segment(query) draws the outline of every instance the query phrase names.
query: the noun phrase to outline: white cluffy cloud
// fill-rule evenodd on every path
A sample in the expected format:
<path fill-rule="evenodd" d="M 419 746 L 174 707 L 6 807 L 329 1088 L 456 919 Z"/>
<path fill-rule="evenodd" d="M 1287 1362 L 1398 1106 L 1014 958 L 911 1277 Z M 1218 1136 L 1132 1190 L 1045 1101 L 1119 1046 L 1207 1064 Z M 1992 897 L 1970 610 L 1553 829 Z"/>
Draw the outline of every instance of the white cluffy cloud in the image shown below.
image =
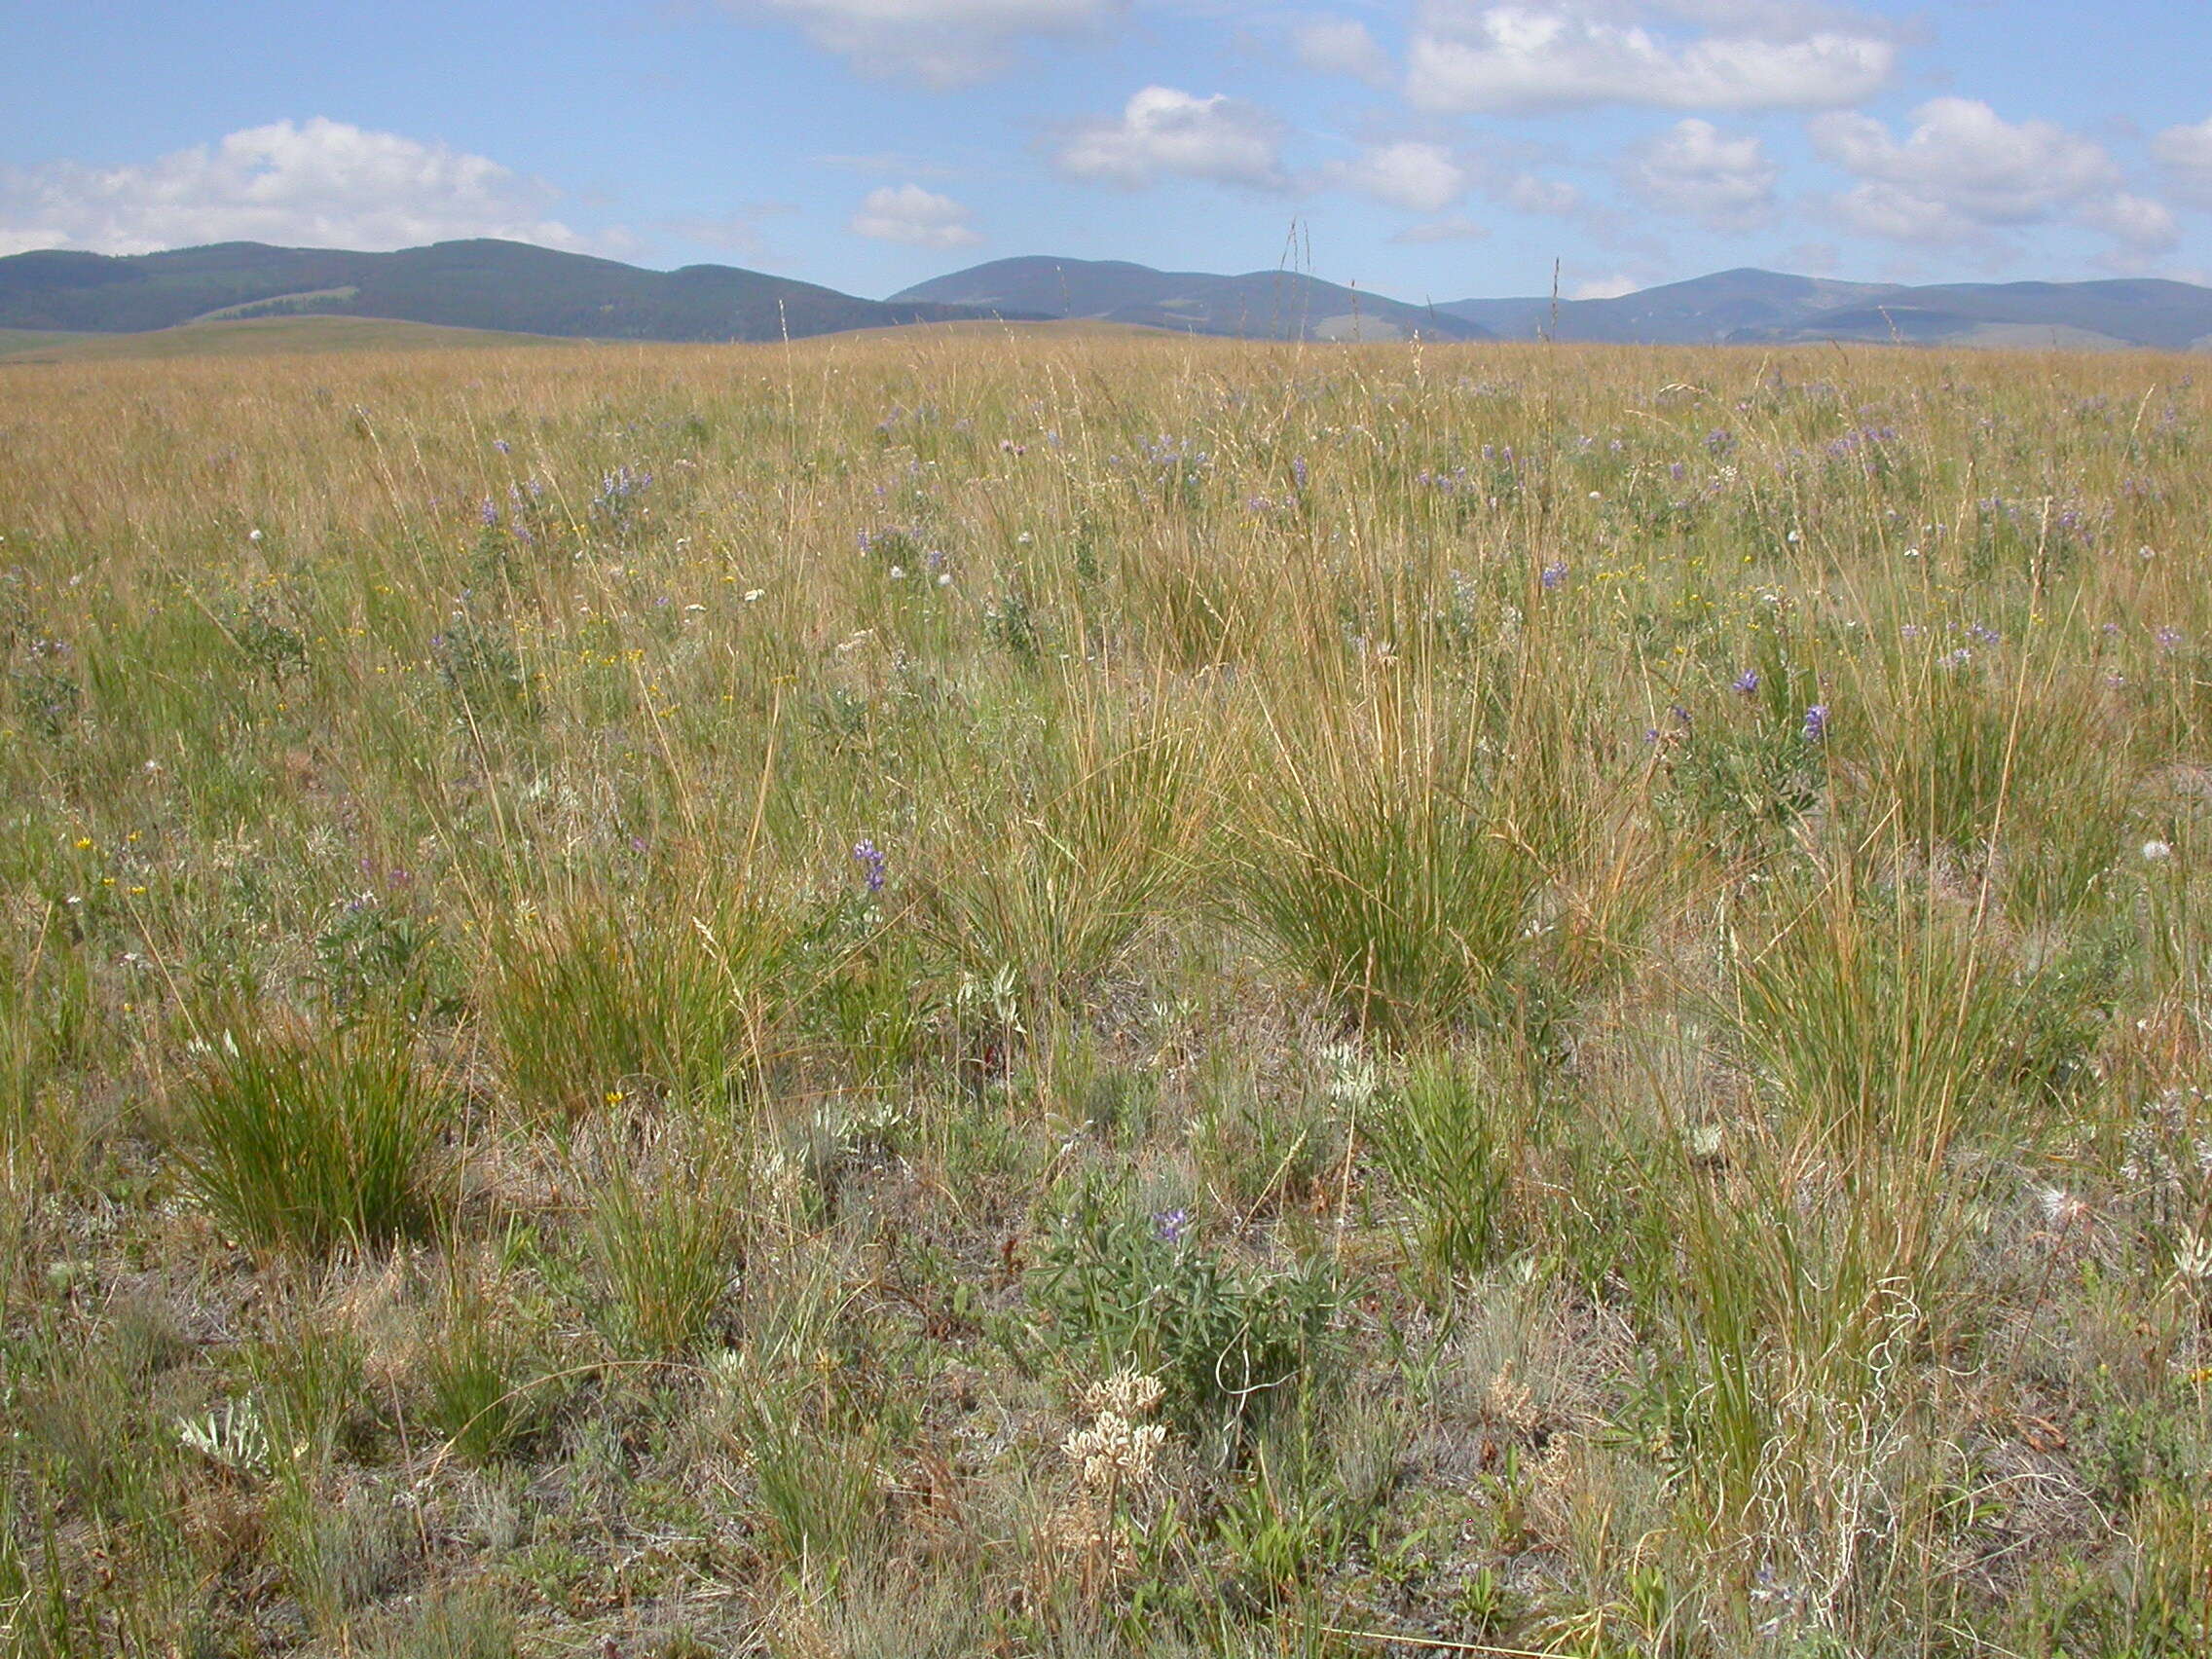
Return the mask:
<path fill-rule="evenodd" d="M 1693 217 L 1714 229 L 1746 229 L 1761 223 L 1772 213 L 1779 171 L 1756 135 L 1727 135 L 1703 119 L 1687 118 L 1632 151 L 1626 169 L 1628 184 L 1645 201 L 1662 210 Z"/>
<path fill-rule="evenodd" d="M 1282 122 L 1258 106 L 1219 93 L 1203 97 L 1157 84 L 1143 89 L 1130 97 L 1119 118 L 1080 125 L 1062 139 L 1053 156 L 1058 168 L 1071 176 L 1135 189 L 1164 176 L 1180 176 L 1265 189 L 1282 188 L 1287 181 L 1281 165 Z"/>
<path fill-rule="evenodd" d="M 2170 253 L 2180 241 L 2179 226 L 2171 209 L 2157 200 L 2125 192 L 2106 197 L 2094 197 L 2083 203 L 2077 214 L 2081 222 L 2111 237 L 2132 255 Z M 2110 262 L 2122 269 L 2130 268 L 2134 262 L 2122 255 Z"/>
<path fill-rule="evenodd" d="M 1839 113 L 1816 118 L 1809 129 L 1818 153 L 1861 181 L 1835 200 L 1844 220 L 1862 232 L 1904 242 L 1940 245 L 1977 240 L 1994 232 L 2073 217 L 2120 235 L 2150 231 L 2161 208 L 2147 203 L 2115 213 L 2121 172 L 2098 143 L 2047 121 L 2007 122 L 1979 100 L 1946 96 L 1924 103 L 1913 113 L 1913 129 L 1900 143 L 1882 123 L 1857 113 Z"/>
<path fill-rule="evenodd" d="M 1896 46 L 1878 26 L 1843 11 L 1750 0 L 1426 0 L 1418 17 L 1409 54 L 1407 93 L 1414 105 L 1445 113 L 1523 113 L 1620 105 L 1690 110 L 1834 109 L 1854 104 L 1882 89 L 1895 70 Z"/>
<path fill-rule="evenodd" d="M 446 146 L 318 118 L 251 128 L 147 163 L 98 168 L 65 161 L 28 168 L 0 168 L 0 252 L 53 246 L 130 254 L 232 240 L 379 251 L 456 239 L 497 237 L 570 249 L 593 242 L 549 214 L 559 192 L 487 158 Z"/>
<path fill-rule="evenodd" d="M 2212 117 L 2198 124 L 2170 127 L 2157 135 L 2152 144 L 2153 153 L 2160 165 L 2175 195 L 2194 206 L 2212 208 Z"/>
<path fill-rule="evenodd" d="M 1115 19 L 1125 8 L 1125 0 L 725 0 L 741 14 L 784 16 L 797 22 L 818 45 L 846 57 L 864 73 L 945 88 L 970 84 L 1006 70 L 1014 60 L 1015 44 L 1025 38 L 1062 36 L 1093 30 Z"/>
<path fill-rule="evenodd" d="M 972 210 L 947 196 L 930 192 L 910 182 L 898 187 L 884 187 L 869 192 L 849 223 L 849 229 L 862 236 L 925 247 L 949 248 L 978 244 L 983 239 L 971 227 Z"/>
<path fill-rule="evenodd" d="M 1465 193 L 1472 181 L 1471 175 L 1443 145 L 1419 141 L 1404 141 L 1365 148 L 1351 161 L 1334 165 L 1326 173 L 1327 181 L 1410 211 L 1432 214 L 1441 212 Z"/>

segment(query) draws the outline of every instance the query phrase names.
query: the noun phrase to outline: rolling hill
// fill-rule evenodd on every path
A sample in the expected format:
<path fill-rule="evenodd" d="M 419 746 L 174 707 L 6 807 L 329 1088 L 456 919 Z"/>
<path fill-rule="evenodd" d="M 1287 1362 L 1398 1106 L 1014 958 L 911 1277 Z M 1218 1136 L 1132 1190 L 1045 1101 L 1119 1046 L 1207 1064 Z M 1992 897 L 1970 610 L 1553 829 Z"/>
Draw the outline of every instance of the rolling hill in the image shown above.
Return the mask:
<path fill-rule="evenodd" d="M 1918 286 L 1850 283 L 1741 268 L 1607 299 L 1560 302 L 1555 336 L 1561 340 L 1653 344 L 1778 344 L 1837 340 L 1928 345 L 2186 350 L 2212 344 L 2212 289 L 2163 279 L 2117 279 L 2068 283 L 2031 282 Z M 1532 339 L 1553 333 L 1552 303 L 1546 298 L 1456 301 L 1438 306 L 1441 312 L 1482 324 L 1501 338 Z"/>
<path fill-rule="evenodd" d="M 881 301 L 739 268 L 704 264 L 666 272 L 508 241 L 478 239 L 379 254 L 238 242 L 123 257 L 52 249 L 0 258 L 0 356 L 111 355 L 99 342 L 129 335 L 149 342 L 133 355 L 400 343 L 404 327 L 424 328 L 418 343 L 501 336 L 667 342 L 758 341 L 920 323 L 1056 320 L 1243 338 L 1351 341 L 1537 339 L 1632 344 L 1779 344 L 1841 341 L 1946 346 L 2212 349 L 2212 289 L 2164 279 L 1919 285 L 1857 283 L 1740 268 L 1604 299 L 1476 298 L 1419 307 L 1283 269 L 1233 275 L 1162 271 L 1132 263 L 1032 256 L 997 260 L 924 281 Z M 353 318 L 360 327 L 285 330 L 281 323 Z"/>
<path fill-rule="evenodd" d="M 1234 276 L 1161 271 L 1130 263 L 1030 256 L 994 261 L 917 284 L 892 296 L 891 303 L 950 305 L 1013 315 L 1089 318 L 1195 333 L 1244 338 L 1387 341 L 1420 337 L 1450 340 L 1484 339 L 1493 332 L 1480 321 L 1407 304 L 1288 271 L 1265 271 Z"/>
<path fill-rule="evenodd" d="M 478 239 L 385 253 L 281 248 L 240 242 L 125 257 L 48 249 L 0 258 L 0 328 L 89 333 L 138 332 L 212 318 L 240 319 L 257 315 L 339 315 L 394 319 L 456 328 L 613 340 L 703 341 L 766 340 L 856 328 L 976 317 L 977 311 L 940 304 L 870 301 L 808 283 L 730 267 L 697 265 L 667 273 L 513 242 Z"/>

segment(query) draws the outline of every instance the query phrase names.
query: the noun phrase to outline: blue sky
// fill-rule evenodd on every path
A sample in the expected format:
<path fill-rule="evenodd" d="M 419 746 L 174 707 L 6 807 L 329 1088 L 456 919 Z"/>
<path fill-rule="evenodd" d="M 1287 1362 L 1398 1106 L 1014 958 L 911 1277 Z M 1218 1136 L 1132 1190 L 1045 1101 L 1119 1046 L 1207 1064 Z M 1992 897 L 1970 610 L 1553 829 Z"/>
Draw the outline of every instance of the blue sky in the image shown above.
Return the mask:
<path fill-rule="evenodd" d="M 302 6 L 269 0 L 176 5 L 0 3 L 0 253 L 52 245 L 131 252 L 230 239 L 375 248 L 497 234 L 665 267 L 702 261 L 748 265 L 872 296 L 982 259 L 1036 252 L 1230 272 L 1297 264 L 1414 302 L 1543 291 L 1558 258 L 1568 293 L 1613 292 L 1742 263 L 1872 280 L 2212 275 L 2212 8 L 2198 0 L 2103 0 L 2092 16 L 2066 0 L 1319 0 L 1311 6 L 1188 0 L 591 0 Z"/>

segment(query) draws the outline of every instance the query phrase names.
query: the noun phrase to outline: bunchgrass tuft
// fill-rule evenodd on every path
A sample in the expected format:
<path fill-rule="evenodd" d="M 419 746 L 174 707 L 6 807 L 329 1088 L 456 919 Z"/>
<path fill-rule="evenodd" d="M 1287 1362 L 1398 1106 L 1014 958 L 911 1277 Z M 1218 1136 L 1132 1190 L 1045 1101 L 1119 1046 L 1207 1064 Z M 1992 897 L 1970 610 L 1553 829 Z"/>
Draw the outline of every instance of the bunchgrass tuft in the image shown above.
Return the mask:
<path fill-rule="evenodd" d="M 451 1136 L 460 1126 L 450 1091 L 419 1063 L 406 1031 L 367 1025 L 327 1033 L 265 1030 L 239 1037 L 227 1031 L 197 1057 L 197 1069 L 181 1088 L 175 1142 L 188 1182 L 223 1231 L 252 1248 L 314 1256 L 344 1245 L 374 1247 L 426 1235 L 443 1210 Z"/>
<path fill-rule="evenodd" d="M 607 1334 L 620 1355 L 641 1359 L 681 1358 L 695 1351 L 714 1331 L 743 1258 L 743 1217 L 727 1170 L 678 1167 L 647 1171 L 616 1170 L 603 1185 L 590 1235 L 591 1261 L 604 1295 L 603 1320 Z"/>
<path fill-rule="evenodd" d="M 1489 782 L 1468 768 L 1373 767 L 1354 755 L 1309 768 L 1293 761 L 1238 827 L 1224 858 L 1235 910 L 1292 973 L 1325 995 L 1358 1023 L 1398 1039 L 1493 1021 L 1512 1014 L 1528 988 L 1533 904 L 1545 871 L 1492 798 Z"/>
<path fill-rule="evenodd" d="M 758 1082 L 772 1051 L 773 982 L 786 937 L 780 925 L 756 909 L 733 902 L 705 907 L 680 903 L 663 914 L 582 900 L 564 909 L 504 922 L 486 995 L 513 1090 L 534 1115 L 568 1123 L 630 1097 L 677 1095 L 703 1105 L 725 1102 Z"/>

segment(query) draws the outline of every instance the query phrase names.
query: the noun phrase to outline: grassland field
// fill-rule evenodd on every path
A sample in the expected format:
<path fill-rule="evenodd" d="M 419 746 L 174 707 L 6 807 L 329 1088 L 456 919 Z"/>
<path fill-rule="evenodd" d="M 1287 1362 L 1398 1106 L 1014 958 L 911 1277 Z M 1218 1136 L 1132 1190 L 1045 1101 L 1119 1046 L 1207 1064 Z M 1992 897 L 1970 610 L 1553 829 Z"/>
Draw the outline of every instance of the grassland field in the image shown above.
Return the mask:
<path fill-rule="evenodd" d="M 2212 1653 L 2212 538 L 2204 365 L 2141 354 L 1281 346 L 974 328 L 831 337 L 795 346 L 281 354 L 0 366 L 0 1653 L 184 1659 L 1218 1654 L 2130 1658 Z"/>
<path fill-rule="evenodd" d="M 424 352 L 459 349 L 514 349 L 576 344 L 547 336 L 463 328 L 386 318 L 347 316 L 273 316 L 232 317 L 217 315 L 167 328 L 117 333 L 78 333 L 0 329 L 0 363 L 48 363 L 350 352 L 371 350 Z"/>

